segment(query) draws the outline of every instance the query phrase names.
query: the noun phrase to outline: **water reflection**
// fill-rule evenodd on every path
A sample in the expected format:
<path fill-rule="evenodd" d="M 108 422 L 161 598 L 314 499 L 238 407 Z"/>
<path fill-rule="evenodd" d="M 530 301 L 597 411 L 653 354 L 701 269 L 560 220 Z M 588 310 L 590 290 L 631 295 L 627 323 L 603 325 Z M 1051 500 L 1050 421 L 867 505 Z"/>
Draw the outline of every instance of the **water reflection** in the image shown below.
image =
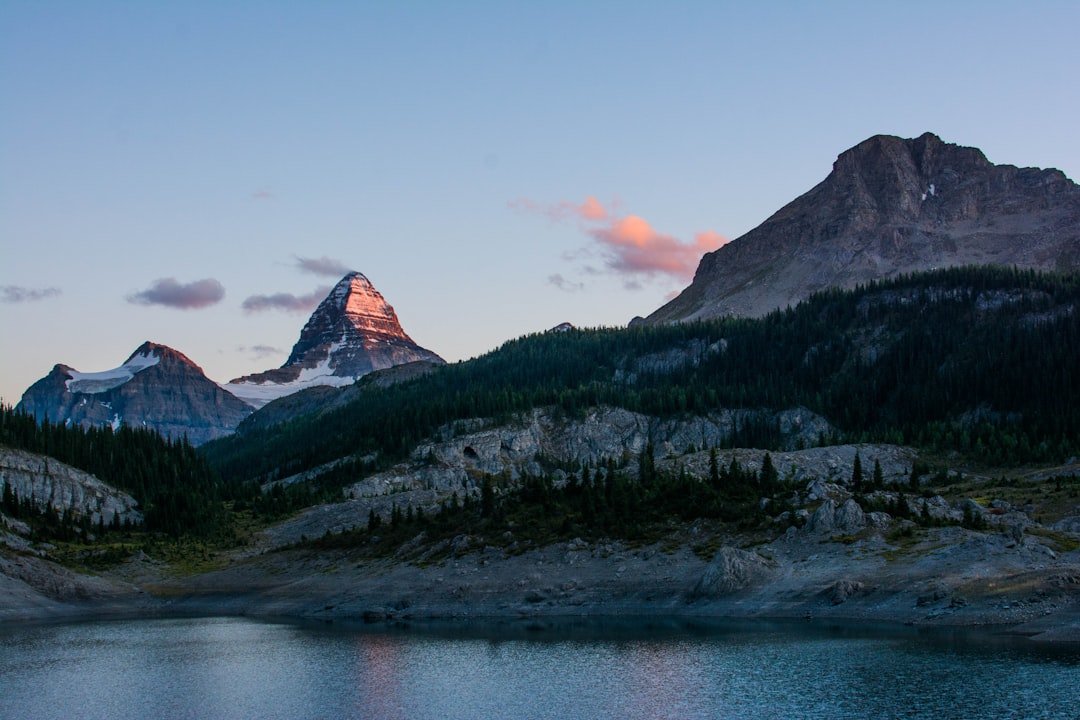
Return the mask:
<path fill-rule="evenodd" d="M 1027 718 L 1075 718 L 1080 701 L 1080 648 L 1044 648 L 1018 640 L 967 633 L 928 634 L 911 630 L 773 623 L 751 626 L 704 622 L 616 623 L 425 623 L 408 628 L 295 625 L 212 618 L 0 628 L 0 718 L 567 718 Z"/>

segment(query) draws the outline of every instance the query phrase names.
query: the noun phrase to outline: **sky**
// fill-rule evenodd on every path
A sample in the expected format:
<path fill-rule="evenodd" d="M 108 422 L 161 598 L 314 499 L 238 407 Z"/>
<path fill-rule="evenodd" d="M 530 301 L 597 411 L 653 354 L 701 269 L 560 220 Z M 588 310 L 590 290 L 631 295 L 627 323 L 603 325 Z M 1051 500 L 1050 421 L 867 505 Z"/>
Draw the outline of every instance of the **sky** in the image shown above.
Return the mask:
<path fill-rule="evenodd" d="M 413 340 L 453 362 L 482 354 L 513 338 L 568 322 L 580 327 L 617 326 L 653 311 L 689 284 L 700 255 L 740 236 L 825 178 L 838 154 L 876 133 L 915 137 L 929 130 L 948 142 L 980 148 L 993 163 L 1057 168 L 1080 179 L 1080 54 L 1076 50 L 1080 2 L 722 2 L 529 2 L 107 1 L 0 0 L 0 398 L 11 404 L 58 362 L 88 373 L 117 367 L 146 339 L 185 353 L 217 382 L 282 365 L 312 309 L 347 270 L 361 270 L 392 305 Z"/>

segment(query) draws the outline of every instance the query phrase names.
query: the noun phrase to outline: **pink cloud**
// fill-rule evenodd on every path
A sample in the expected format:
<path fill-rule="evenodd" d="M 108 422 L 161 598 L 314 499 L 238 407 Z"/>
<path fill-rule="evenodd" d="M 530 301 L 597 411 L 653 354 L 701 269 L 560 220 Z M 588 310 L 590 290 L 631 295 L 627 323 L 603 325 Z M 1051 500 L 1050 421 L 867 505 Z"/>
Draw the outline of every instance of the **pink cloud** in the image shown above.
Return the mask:
<path fill-rule="evenodd" d="M 631 215 L 614 221 L 605 226 L 591 229 L 588 233 L 604 247 L 607 257 L 606 261 L 609 268 L 619 274 L 654 276 L 661 273 L 687 282 L 692 279 L 702 255 L 716 249 L 728 241 L 714 231 L 699 232 L 692 243 L 684 243 L 673 236 L 658 232 L 643 218 Z"/>
<path fill-rule="evenodd" d="M 553 204 L 540 204 L 526 198 L 511 201 L 509 205 L 513 210 L 541 214 L 556 222 L 574 219 L 591 222 L 606 220 L 609 216 L 609 210 L 594 196 L 587 196 L 581 204 L 570 201 L 563 201 Z"/>
<path fill-rule="evenodd" d="M 614 200 L 606 206 L 590 194 L 583 202 L 563 201 L 552 204 L 543 204 L 524 198 L 508 203 L 513 210 L 547 216 L 553 222 L 577 220 L 584 232 L 596 242 L 595 246 L 563 254 L 563 260 L 575 263 L 587 258 L 601 255 L 608 270 L 624 277 L 624 287 L 635 289 L 641 287 L 640 279 L 666 276 L 686 283 L 692 279 L 702 255 L 717 249 L 729 241 L 712 229 L 696 233 L 693 241 L 685 242 L 673 236 L 657 231 L 642 217 L 634 215 L 620 216 L 618 199 Z M 577 285 L 560 275 L 548 277 L 550 283 L 564 289 Z M 600 273 L 594 266 L 586 265 L 581 268 L 582 273 L 593 275 Z"/>
<path fill-rule="evenodd" d="M 581 218 L 590 221 L 599 221 L 608 218 L 608 212 L 598 200 L 592 196 L 586 196 L 584 203 L 575 208 Z"/>

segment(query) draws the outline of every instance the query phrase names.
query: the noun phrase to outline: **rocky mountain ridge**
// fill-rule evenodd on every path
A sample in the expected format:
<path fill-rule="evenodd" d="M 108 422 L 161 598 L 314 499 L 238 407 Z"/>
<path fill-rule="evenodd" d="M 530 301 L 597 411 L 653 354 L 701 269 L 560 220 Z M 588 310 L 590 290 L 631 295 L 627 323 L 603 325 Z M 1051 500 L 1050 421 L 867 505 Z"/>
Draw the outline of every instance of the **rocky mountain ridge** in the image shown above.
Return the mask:
<path fill-rule="evenodd" d="M 946 143 L 930 132 L 912 140 L 879 134 L 840 154 L 828 178 L 744 235 L 702 258 L 691 286 L 644 320 L 651 323 L 677 322 L 734 315 L 756 317 L 806 299 L 810 294 L 831 287 L 847 288 L 904 273 L 965 265 L 997 265 L 1060 271 L 1080 269 L 1080 188 L 1058 170 L 994 165 L 978 149 Z"/>
<path fill-rule="evenodd" d="M 256 407 L 306 388 L 317 386 L 345 386 L 374 371 L 418 361 L 439 364 L 446 362 L 435 353 L 419 346 L 405 333 L 392 307 L 362 273 L 352 272 L 343 277 L 313 313 L 304 327 L 285 364 L 279 368 L 234 379 L 224 386 L 231 392 Z"/>
<path fill-rule="evenodd" d="M 120 367 L 103 372 L 83 373 L 63 364 L 56 365 L 49 374 L 28 388 L 17 407 L 42 420 L 47 417 L 53 422 L 73 423 L 84 427 L 110 425 L 115 429 L 123 425 L 153 429 L 170 438 L 177 439 L 186 436 L 194 446 L 228 434 L 252 411 L 252 407 L 207 378 L 201 368 L 183 354 L 167 346 L 147 341 L 135 350 Z"/>

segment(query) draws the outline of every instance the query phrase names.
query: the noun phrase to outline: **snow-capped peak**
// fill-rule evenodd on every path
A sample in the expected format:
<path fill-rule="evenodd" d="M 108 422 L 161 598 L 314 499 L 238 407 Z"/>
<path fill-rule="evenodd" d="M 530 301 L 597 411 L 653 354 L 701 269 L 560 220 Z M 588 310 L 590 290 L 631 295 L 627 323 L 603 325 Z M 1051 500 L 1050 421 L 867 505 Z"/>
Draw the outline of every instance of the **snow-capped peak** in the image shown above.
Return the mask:
<path fill-rule="evenodd" d="M 360 377 L 372 371 L 419 360 L 435 363 L 444 362 L 438 355 L 415 344 L 402 328 L 393 308 L 362 273 L 350 272 L 341 279 L 314 311 L 305 325 L 285 364 L 280 368 L 238 378 L 224 386 L 229 392 L 258 407 L 274 399 L 314 385 L 340 386 L 350 384 Z"/>
<path fill-rule="evenodd" d="M 67 390 L 73 393 L 91 394 L 104 392 L 120 386 L 132 379 L 136 374 L 159 363 L 161 358 L 150 350 L 132 355 L 124 364 L 117 368 L 100 372 L 84 373 L 73 370 L 69 370 L 70 379 L 64 382 Z"/>

